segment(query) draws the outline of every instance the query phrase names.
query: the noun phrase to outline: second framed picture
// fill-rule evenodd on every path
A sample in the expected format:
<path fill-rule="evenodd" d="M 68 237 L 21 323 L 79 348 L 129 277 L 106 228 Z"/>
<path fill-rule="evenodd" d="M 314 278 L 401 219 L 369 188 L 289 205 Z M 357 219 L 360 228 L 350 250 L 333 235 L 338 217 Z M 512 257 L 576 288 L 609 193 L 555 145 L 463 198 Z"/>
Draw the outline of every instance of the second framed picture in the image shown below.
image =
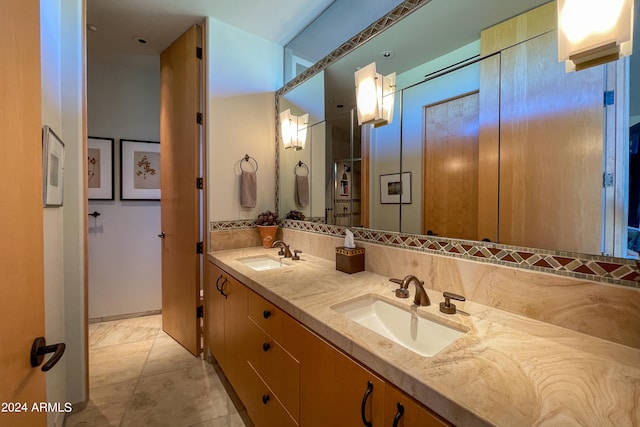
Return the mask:
<path fill-rule="evenodd" d="M 160 191 L 160 142 L 120 139 L 121 173 L 121 191 L 120 196 L 122 200 L 160 200 L 161 196 Z"/>
<path fill-rule="evenodd" d="M 114 166 L 113 162 L 114 152 L 114 140 L 111 138 L 88 137 L 88 154 L 87 158 L 88 184 L 88 196 L 89 200 L 114 200 L 113 188 L 114 184 Z"/>

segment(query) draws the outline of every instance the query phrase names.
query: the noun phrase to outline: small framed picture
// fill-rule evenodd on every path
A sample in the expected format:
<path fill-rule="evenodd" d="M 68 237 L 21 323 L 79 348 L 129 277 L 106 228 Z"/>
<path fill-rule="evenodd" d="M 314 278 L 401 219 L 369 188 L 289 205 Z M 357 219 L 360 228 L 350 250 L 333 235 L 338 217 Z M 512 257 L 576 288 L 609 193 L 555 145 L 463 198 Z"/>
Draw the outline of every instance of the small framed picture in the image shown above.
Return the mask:
<path fill-rule="evenodd" d="M 120 139 L 121 173 L 121 192 L 120 196 L 121 200 L 160 200 L 161 196 L 160 191 L 160 142 Z"/>
<path fill-rule="evenodd" d="M 398 173 L 394 174 L 390 174 L 380 175 L 380 200 L 381 204 L 411 204 L 411 172 L 404 172 L 402 175 Z"/>
<path fill-rule="evenodd" d="M 114 184 L 114 166 L 113 162 L 114 152 L 114 140 L 111 138 L 88 137 L 87 174 L 88 172 L 88 194 L 89 200 L 114 200 L 113 188 Z"/>
<path fill-rule="evenodd" d="M 63 205 L 64 175 L 64 143 L 55 133 L 50 127 L 45 125 L 43 128 L 43 205 L 46 207 Z"/>

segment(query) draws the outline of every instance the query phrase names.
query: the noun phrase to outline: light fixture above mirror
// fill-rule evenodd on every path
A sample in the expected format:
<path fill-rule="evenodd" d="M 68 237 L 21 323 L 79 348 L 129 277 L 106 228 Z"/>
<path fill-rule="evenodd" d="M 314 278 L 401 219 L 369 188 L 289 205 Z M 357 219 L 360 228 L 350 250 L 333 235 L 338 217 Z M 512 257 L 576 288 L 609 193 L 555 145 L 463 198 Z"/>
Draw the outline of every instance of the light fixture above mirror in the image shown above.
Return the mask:
<path fill-rule="evenodd" d="M 293 148 L 296 150 L 301 150 L 305 148 L 306 143 L 309 114 L 305 114 L 301 116 L 296 116 L 292 114 L 290 108 L 280 113 L 280 121 L 282 142 L 285 149 Z"/>
<path fill-rule="evenodd" d="M 557 0 L 558 29 L 558 56 L 559 62 L 565 61 L 567 72 L 575 71 L 617 60 L 632 54 L 633 30 L 634 0 Z"/>
<path fill-rule="evenodd" d="M 368 124 L 370 123 L 377 127 L 391 123 L 393 118 L 394 96 L 396 77 L 395 72 L 383 77 L 376 69 L 376 63 L 374 62 L 355 72 L 356 94 L 358 125 Z"/>

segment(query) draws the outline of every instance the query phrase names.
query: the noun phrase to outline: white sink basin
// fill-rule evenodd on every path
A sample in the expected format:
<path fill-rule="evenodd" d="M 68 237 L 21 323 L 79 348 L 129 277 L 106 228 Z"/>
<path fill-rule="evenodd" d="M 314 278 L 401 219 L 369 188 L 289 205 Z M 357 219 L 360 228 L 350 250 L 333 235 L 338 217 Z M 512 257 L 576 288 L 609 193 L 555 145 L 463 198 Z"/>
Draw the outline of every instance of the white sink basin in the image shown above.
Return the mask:
<path fill-rule="evenodd" d="M 414 311 L 410 311 L 392 304 L 374 295 L 369 295 L 332 306 L 331 308 L 384 337 L 422 356 L 431 357 L 465 334 L 465 332 L 420 316 Z"/>
<path fill-rule="evenodd" d="M 278 259 L 273 258 L 268 256 L 255 256 L 253 257 L 249 257 L 237 259 L 241 263 L 257 271 L 260 271 L 276 269 L 287 267 L 290 266 Z"/>

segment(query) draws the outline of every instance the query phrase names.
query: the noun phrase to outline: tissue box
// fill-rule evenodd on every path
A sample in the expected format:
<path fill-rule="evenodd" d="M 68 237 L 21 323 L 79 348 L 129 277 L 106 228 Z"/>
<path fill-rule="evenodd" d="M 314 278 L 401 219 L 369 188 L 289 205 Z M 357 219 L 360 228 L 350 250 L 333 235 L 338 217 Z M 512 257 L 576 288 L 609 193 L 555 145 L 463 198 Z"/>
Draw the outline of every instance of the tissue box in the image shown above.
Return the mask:
<path fill-rule="evenodd" d="M 357 272 L 364 271 L 364 262 L 365 248 L 353 248 L 353 249 L 342 247 L 336 247 L 336 270 L 351 274 Z"/>

